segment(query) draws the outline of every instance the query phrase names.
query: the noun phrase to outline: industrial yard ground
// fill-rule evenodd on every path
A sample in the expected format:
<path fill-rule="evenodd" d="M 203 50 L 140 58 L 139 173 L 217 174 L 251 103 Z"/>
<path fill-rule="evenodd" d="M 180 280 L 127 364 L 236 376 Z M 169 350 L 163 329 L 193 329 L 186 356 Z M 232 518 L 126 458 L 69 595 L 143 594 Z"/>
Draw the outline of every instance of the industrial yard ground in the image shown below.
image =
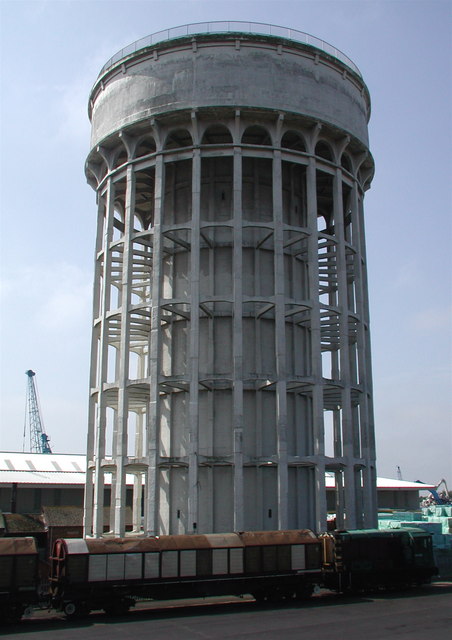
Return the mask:
<path fill-rule="evenodd" d="M 403 593 L 381 593 L 359 596 L 340 596 L 324 591 L 302 604 L 264 607 L 256 604 L 252 598 L 213 598 L 202 600 L 187 600 L 175 602 L 141 603 L 127 615 L 113 619 L 101 613 L 91 615 L 83 620 L 67 622 L 62 616 L 40 611 L 20 624 L 3 629 L 2 637 L 17 640 L 79 640 L 88 638 L 95 640 L 132 639 L 150 637 L 154 640 L 254 640 L 298 640 L 304 636 L 314 640 L 415 640 L 447 640 L 452 626 L 452 610 L 450 606 L 452 591 L 452 581 L 440 582 Z"/>

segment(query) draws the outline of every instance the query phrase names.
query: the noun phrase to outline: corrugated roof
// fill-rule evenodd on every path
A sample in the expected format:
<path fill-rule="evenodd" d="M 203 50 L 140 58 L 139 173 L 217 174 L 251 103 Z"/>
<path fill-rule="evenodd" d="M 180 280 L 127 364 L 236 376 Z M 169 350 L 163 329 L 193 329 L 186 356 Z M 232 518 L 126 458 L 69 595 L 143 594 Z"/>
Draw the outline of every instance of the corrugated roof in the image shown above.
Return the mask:
<path fill-rule="evenodd" d="M 399 480 L 377 477 L 377 485 L 378 489 L 410 489 L 425 490 L 432 489 L 436 487 L 436 485 L 423 483 L 418 481 L 414 482 Z"/>
<path fill-rule="evenodd" d="M 0 452 L 0 471 L 15 471 L 66 472 L 73 473 L 75 472 L 84 473 L 86 469 L 86 456 L 81 454 L 47 454 L 29 453 L 7 452 Z"/>
<path fill-rule="evenodd" d="M 0 485 L 9 485 L 13 483 L 37 486 L 48 485 L 72 485 L 76 487 L 84 484 L 85 480 L 86 457 L 82 455 L 64 454 L 49 454 L 6 452 L 0 452 Z"/>
<path fill-rule="evenodd" d="M 413 482 L 391 479 L 377 477 L 377 489 L 380 490 L 400 489 L 411 490 L 427 490 L 435 487 L 435 485 L 426 484 L 421 482 Z M 335 478 L 333 472 L 326 472 L 326 487 L 332 490 L 335 486 Z"/>
<path fill-rule="evenodd" d="M 9 486 L 14 483 L 38 487 L 44 485 L 63 486 L 72 486 L 77 487 L 85 483 L 86 456 L 79 454 L 40 454 L 34 453 L 0 452 L 0 484 Z M 127 474 L 126 481 L 129 486 L 134 484 L 134 475 Z M 111 474 L 105 473 L 105 485 L 111 484 Z"/>
<path fill-rule="evenodd" d="M 55 472 L 21 471 L 6 471 L 2 470 L 0 473 L 0 485 L 6 484 L 10 485 L 13 483 L 41 486 L 42 485 L 71 485 L 78 486 L 85 483 L 85 473 L 72 473 L 68 472 L 64 473 Z"/>

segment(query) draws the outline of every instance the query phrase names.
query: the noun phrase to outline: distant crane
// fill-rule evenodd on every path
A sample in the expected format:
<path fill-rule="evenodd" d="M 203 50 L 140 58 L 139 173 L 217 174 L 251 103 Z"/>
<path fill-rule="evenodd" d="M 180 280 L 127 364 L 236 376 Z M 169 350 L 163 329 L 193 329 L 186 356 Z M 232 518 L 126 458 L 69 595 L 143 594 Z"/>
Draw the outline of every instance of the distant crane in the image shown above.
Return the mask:
<path fill-rule="evenodd" d="M 52 453 L 48 437 L 44 430 L 43 423 L 38 398 L 37 388 L 34 378 L 36 374 L 31 369 L 25 372 L 28 377 L 27 383 L 26 410 L 24 432 L 24 446 L 25 444 L 25 436 L 28 416 L 28 422 L 30 438 L 30 451 L 33 453 L 51 454 Z"/>
<path fill-rule="evenodd" d="M 445 479 L 443 478 L 434 488 L 429 490 L 433 497 L 435 503 L 439 505 L 443 504 L 446 505 L 452 504 L 452 496 L 449 490 Z M 438 495 L 438 488 L 444 483 L 445 491 Z"/>

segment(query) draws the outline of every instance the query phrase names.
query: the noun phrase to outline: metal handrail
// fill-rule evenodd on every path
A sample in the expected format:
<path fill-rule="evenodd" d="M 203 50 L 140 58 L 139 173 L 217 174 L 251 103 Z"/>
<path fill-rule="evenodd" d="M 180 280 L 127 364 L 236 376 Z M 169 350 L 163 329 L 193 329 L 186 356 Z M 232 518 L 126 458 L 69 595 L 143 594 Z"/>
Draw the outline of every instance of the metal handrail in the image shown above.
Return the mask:
<path fill-rule="evenodd" d="M 305 44 L 316 48 L 334 57 L 350 68 L 357 74 L 362 77 L 358 67 L 345 54 L 335 47 L 324 41 L 307 33 L 293 29 L 265 23 L 238 21 L 214 21 L 210 22 L 192 23 L 160 31 L 142 38 L 125 47 L 112 56 L 102 68 L 100 72 L 99 77 L 115 64 L 124 58 L 140 50 L 158 43 L 191 35 L 221 33 L 248 33 L 281 37 Z"/>

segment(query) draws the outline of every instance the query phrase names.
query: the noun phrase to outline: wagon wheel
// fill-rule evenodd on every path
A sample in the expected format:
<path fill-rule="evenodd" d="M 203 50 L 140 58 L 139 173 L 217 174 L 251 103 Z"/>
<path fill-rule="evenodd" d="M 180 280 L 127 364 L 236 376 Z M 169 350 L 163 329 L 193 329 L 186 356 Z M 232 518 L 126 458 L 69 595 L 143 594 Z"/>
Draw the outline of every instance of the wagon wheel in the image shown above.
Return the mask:
<path fill-rule="evenodd" d="M 65 603 L 63 611 L 67 619 L 75 619 L 83 617 L 90 613 L 90 609 L 87 604 L 87 603 L 79 601 L 72 601 Z"/>

